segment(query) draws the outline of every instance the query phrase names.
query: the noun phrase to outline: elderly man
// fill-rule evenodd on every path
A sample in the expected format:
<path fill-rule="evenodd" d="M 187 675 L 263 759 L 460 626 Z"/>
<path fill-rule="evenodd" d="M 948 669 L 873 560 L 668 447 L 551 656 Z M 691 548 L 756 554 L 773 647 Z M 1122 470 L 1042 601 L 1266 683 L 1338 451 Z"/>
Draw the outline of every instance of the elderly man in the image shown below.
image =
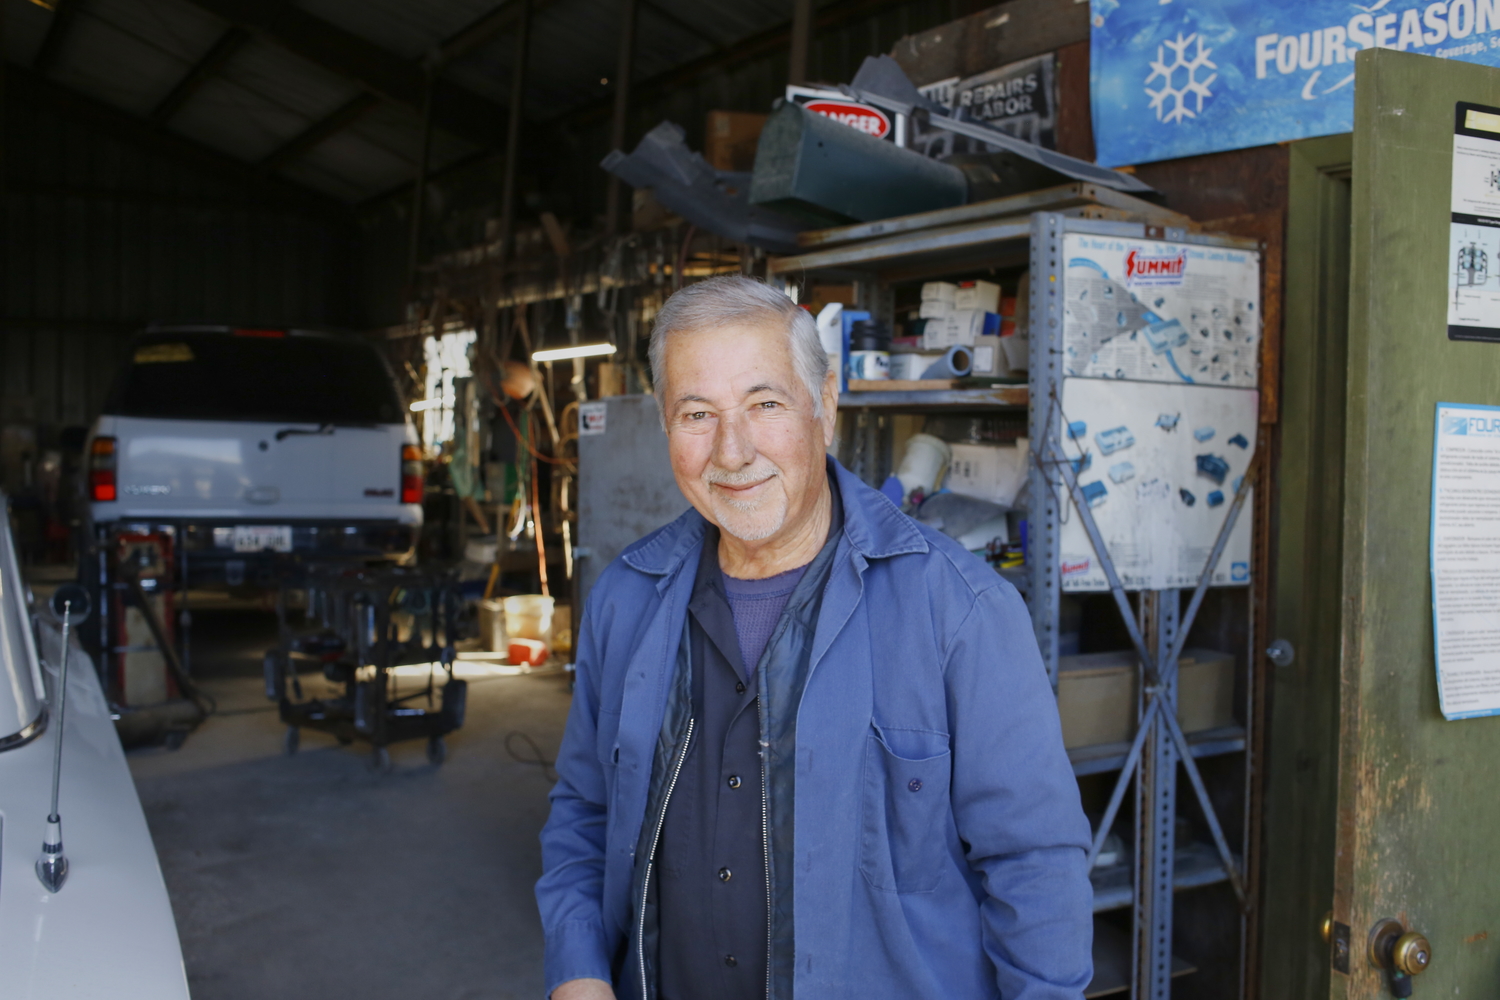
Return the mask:
<path fill-rule="evenodd" d="M 651 364 L 676 481 L 694 509 L 630 547 L 599 578 L 582 617 L 574 700 L 559 758 L 537 894 L 547 939 L 546 980 L 553 1000 L 771 1000 L 847 998 L 1077 1000 L 1090 980 L 1091 894 L 1085 863 L 1089 830 L 1061 740 L 1058 716 L 1023 603 L 1011 585 L 948 538 L 912 520 L 825 455 L 834 433 L 837 386 L 809 314 L 763 282 L 727 276 L 688 286 L 668 300 L 652 330 Z"/>

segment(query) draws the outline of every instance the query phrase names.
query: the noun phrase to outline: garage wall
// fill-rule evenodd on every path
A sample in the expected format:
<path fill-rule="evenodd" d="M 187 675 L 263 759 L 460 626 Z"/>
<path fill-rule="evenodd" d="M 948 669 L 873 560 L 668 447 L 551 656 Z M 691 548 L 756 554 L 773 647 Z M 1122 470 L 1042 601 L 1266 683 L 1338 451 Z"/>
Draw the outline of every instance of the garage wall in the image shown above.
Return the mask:
<path fill-rule="evenodd" d="M 7 75 L 0 146 L 3 150 L 0 226 L 0 485 L 17 494 L 35 479 L 25 464 L 56 443 L 60 428 L 88 423 L 96 415 L 125 342 L 133 332 L 152 322 L 206 322 L 274 326 L 359 326 L 360 320 L 351 284 L 353 231 L 348 210 L 319 196 L 291 197 L 285 185 L 247 183 L 246 170 L 216 169 L 215 154 L 186 156 L 182 140 L 144 125 L 118 120 L 108 109 L 13 72 Z"/>

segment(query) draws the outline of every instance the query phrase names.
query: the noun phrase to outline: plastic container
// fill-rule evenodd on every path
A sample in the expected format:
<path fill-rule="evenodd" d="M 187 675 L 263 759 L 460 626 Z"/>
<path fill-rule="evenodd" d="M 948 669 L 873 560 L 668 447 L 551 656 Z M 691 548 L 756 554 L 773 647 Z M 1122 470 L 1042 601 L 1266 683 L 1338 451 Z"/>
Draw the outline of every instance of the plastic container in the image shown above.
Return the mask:
<path fill-rule="evenodd" d="M 509 643 L 507 658 L 511 664 L 516 665 L 538 666 L 545 662 L 547 655 L 547 644 L 541 640 L 525 638 L 512 638 Z"/>
<path fill-rule="evenodd" d="M 508 649 L 509 637 L 506 630 L 503 600 L 481 600 L 479 604 L 479 624 L 481 644 L 484 649 L 496 652 L 504 652 Z"/>
<path fill-rule="evenodd" d="M 850 367 L 849 376 L 851 380 L 888 380 L 890 376 L 890 334 L 873 319 L 861 319 L 853 322 L 850 331 Z"/>
<path fill-rule="evenodd" d="M 536 595 L 520 595 L 505 598 L 503 602 L 506 633 L 511 640 L 519 638 L 538 640 L 549 645 L 552 639 L 554 599 L 548 596 Z"/>
<path fill-rule="evenodd" d="M 926 493 L 933 492 L 945 467 L 949 464 L 953 452 L 946 442 L 927 434 L 915 434 L 907 441 L 905 451 L 896 474 L 901 483 L 906 496 L 910 496 L 913 491 L 919 488 Z"/>

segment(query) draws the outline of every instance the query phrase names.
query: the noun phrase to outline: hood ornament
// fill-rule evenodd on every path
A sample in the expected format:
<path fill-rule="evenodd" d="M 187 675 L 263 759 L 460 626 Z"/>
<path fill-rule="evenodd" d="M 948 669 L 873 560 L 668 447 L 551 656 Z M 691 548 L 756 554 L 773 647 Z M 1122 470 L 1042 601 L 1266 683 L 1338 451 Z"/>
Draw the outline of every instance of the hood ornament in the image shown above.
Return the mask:
<path fill-rule="evenodd" d="M 41 853 L 34 868 L 41 883 L 50 892 L 57 893 L 66 881 L 69 865 L 63 850 L 60 817 L 58 810 L 66 699 L 70 625 L 86 620 L 90 610 L 90 599 L 87 590 L 76 582 L 59 586 L 49 603 L 52 613 L 62 624 L 61 664 L 57 690 L 57 729 L 55 744 L 51 804 Z"/>

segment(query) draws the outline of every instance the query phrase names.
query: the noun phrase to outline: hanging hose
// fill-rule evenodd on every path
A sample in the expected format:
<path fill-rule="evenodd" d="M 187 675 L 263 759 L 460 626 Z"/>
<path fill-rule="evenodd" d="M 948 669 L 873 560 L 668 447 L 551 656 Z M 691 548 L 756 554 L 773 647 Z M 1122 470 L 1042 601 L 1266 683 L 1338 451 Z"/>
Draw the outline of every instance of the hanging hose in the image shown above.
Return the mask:
<path fill-rule="evenodd" d="M 196 686 L 183 668 L 174 646 L 168 641 L 163 627 L 141 584 L 139 577 L 131 577 L 127 580 L 129 589 L 151 632 L 154 640 L 162 654 L 173 677 L 182 693 L 196 705 L 204 718 L 217 712 L 217 702 L 212 696 L 202 691 Z"/>

